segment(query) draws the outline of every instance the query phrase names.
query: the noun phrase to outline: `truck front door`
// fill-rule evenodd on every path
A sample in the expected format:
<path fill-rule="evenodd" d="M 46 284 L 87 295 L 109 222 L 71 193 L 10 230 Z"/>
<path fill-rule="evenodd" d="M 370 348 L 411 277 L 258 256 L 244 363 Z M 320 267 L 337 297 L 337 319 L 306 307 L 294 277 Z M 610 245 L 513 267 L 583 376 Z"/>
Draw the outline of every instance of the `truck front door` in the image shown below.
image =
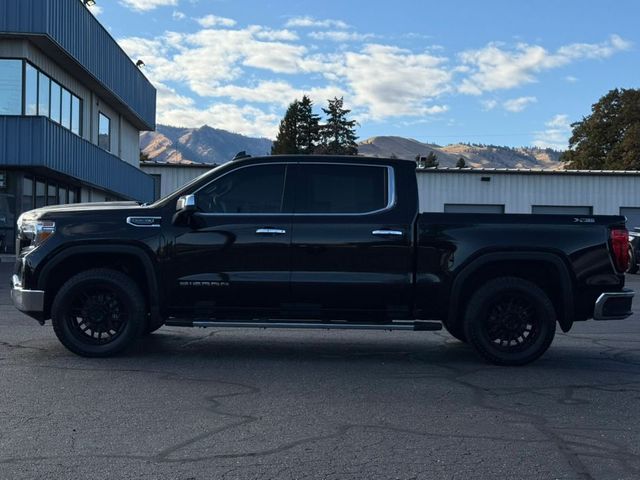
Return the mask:
<path fill-rule="evenodd" d="M 291 167 L 284 163 L 244 165 L 215 179 L 195 193 L 199 210 L 193 214 L 189 226 L 176 236 L 174 248 L 171 299 L 173 314 L 178 316 L 182 310 L 185 314 L 215 317 L 232 317 L 237 316 L 257 318 L 276 314 L 289 299 L 291 222 L 292 216 L 287 206 L 286 178 Z"/>

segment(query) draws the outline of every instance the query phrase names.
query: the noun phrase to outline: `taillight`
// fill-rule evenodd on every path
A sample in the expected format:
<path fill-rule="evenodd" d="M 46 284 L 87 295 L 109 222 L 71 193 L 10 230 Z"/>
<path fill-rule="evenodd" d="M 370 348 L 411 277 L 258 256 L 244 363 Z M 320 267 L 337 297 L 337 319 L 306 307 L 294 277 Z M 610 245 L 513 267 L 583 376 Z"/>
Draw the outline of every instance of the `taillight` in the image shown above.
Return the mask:
<path fill-rule="evenodd" d="M 619 272 L 624 272 L 628 269 L 630 260 L 629 251 L 629 235 L 627 229 L 612 229 L 610 235 L 611 247 L 614 264 Z"/>

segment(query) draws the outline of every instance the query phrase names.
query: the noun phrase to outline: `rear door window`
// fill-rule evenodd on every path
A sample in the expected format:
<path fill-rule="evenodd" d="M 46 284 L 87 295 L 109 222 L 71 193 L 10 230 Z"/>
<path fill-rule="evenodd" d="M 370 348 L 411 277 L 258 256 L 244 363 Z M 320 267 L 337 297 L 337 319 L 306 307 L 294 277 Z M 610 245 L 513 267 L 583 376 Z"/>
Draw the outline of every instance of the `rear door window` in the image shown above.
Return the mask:
<path fill-rule="evenodd" d="M 295 203 L 296 207 L 296 213 L 307 214 L 360 214 L 378 211 L 387 207 L 389 203 L 389 169 L 385 166 L 350 165 L 330 164 L 309 164 L 299 163 L 298 185 Z"/>

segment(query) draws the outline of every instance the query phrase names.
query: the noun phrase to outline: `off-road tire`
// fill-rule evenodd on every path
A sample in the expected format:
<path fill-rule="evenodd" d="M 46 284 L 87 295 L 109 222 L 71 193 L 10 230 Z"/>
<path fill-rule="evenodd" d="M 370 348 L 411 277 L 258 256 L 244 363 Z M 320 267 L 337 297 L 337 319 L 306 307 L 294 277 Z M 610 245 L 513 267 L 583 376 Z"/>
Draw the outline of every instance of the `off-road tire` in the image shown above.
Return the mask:
<path fill-rule="evenodd" d="M 137 284 L 128 276 L 115 270 L 100 268 L 79 273 L 69 279 L 64 284 L 56 295 L 51 310 L 53 329 L 60 342 L 69 350 L 78 355 L 88 357 L 109 357 L 117 354 L 133 344 L 143 333 L 146 322 L 146 311 L 144 298 Z M 111 338 L 102 339 L 103 333 Z M 88 324 L 94 327 L 83 330 Z"/>
<path fill-rule="evenodd" d="M 547 294 L 534 283 L 518 277 L 501 277 L 487 282 L 474 293 L 466 309 L 464 321 L 464 331 L 469 342 L 482 357 L 493 364 L 511 366 L 525 365 L 537 359 L 546 352 L 553 340 L 556 328 L 556 313 L 553 305 Z"/>

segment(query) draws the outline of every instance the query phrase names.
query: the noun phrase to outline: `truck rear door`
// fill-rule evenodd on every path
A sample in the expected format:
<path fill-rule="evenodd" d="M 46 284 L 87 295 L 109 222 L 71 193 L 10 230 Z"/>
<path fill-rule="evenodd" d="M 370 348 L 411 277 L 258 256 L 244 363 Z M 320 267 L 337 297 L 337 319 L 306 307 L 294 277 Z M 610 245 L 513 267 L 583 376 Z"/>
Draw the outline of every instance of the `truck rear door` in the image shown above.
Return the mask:
<path fill-rule="evenodd" d="M 412 283 L 412 221 L 398 209 L 396 190 L 396 175 L 393 167 L 381 164 L 370 164 L 308 161 L 299 163 L 294 177 L 296 182 L 292 231 L 292 258 L 291 291 L 294 310 L 307 317 L 347 318 L 364 316 L 368 320 L 377 317 L 405 318 L 409 315 Z"/>

